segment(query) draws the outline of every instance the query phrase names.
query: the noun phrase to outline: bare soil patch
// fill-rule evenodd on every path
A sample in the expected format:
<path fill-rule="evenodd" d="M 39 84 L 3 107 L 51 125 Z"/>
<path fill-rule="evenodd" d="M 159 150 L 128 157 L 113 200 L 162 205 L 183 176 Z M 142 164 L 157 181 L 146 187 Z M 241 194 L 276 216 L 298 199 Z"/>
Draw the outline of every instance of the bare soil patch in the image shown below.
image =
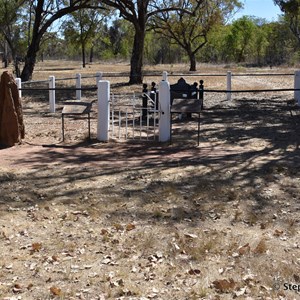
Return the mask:
<path fill-rule="evenodd" d="M 299 112 L 291 93 L 281 93 L 235 94 L 231 102 L 226 101 L 226 95 L 210 94 L 205 95 L 205 109 L 202 113 L 200 147 L 196 141 L 196 121 L 174 120 L 173 144 L 160 144 L 154 141 L 142 142 L 136 141 L 100 143 L 96 140 L 96 111 L 92 116 L 92 141 L 87 140 L 86 120 L 68 120 L 66 141 L 62 142 L 60 113 L 64 99 L 71 96 L 63 94 L 58 103 L 58 114 L 49 114 L 46 96 L 25 94 L 23 100 L 26 137 L 22 145 L 0 150 L 0 299 L 221 299 L 299 299 L 299 249 L 300 191 Z M 235 88 L 267 88 L 292 87 L 294 79 L 269 77 L 258 80 L 254 77 L 248 77 L 243 81 L 235 81 Z M 222 87 L 224 83 L 210 77 L 204 80 L 209 88 Z M 126 90 L 126 86 L 115 83 L 115 89 Z M 122 66 L 122 71 L 127 70 L 128 66 Z"/>

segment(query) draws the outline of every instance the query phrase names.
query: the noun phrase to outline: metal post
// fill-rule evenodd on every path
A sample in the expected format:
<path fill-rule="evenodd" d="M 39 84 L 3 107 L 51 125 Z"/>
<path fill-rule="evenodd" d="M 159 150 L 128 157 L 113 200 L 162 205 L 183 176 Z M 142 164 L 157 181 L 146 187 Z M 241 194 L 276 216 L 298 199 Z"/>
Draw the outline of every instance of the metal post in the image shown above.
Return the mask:
<path fill-rule="evenodd" d="M 297 71 L 295 71 L 294 82 L 294 89 L 299 89 L 299 90 L 295 91 L 297 90 L 294 91 L 294 97 L 297 102 L 298 105 L 300 105 L 300 72 L 299 70 Z"/>
<path fill-rule="evenodd" d="M 231 79 L 232 75 L 231 71 L 228 71 L 227 74 L 227 92 L 228 90 L 227 95 L 227 100 L 230 101 L 231 99 Z"/>
<path fill-rule="evenodd" d="M 159 98 L 160 108 L 159 129 L 159 141 L 162 142 L 170 141 L 171 129 L 171 125 L 170 120 L 171 122 L 170 103 L 170 86 L 168 81 L 162 81 L 160 82 L 159 89 Z"/>
<path fill-rule="evenodd" d="M 55 102 L 56 98 L 55 100 L 55 76 L 49 76 L 49 101 L 50 111 L 51 113 L 55 113 L 56 109 Z"/>
<path fill-rule="evenodd" d="M 154 105 L 155 110 L 158 110 L 159 106 L 159 100 L 157 96 L 157 94 L 156 83 L 154 82 L 151 83 L 151 88 L 150 97 L 153 101 L 155 103 L 155 107 Z"/>
<path fill-rule="evenodd" d="M 147 112 L 148 102 L 148 98 L 147 94 L 148 94 L 147 84 L 143 84 L 142 97 L 142 117 L 145 118 L 147 117 Z"/>
<path fill-rule="evenodd" d="M 78 73 L 76 75 L 76 89 L 81 89 L 81 75 L 82 74 Z M 81 90 L 76 90 L 76 100 L 81 100 Z"/>
<path fill-rule="evenodd" d="M 21 88 L 22 87 L 21 78 L 16 78 L 15 80 L 17 85 L 19 96 L 20 99 L 22 97 L 22 93 Z"/>
<path fill-rule="evenodd" d="M 109 140 L 109 136 L 108 132 L 109 128 L 109 118 L 110 114 L 109 109 L 110 87 L 110 82 L 108 81 L 104 81 L 100 80 L 97 85 L 98 89 L 97 93 L 98 99 L 98 118 L 97 135 L 97 139 L 100 141 L 107 141 Z"/>
<path fill-rule="evenodd" d="M 202 80 L 200 80 L 199 93 L 199 99 L 201 102 L 201 108 L 203 111 L 204 107 L 204 81 Z"/>

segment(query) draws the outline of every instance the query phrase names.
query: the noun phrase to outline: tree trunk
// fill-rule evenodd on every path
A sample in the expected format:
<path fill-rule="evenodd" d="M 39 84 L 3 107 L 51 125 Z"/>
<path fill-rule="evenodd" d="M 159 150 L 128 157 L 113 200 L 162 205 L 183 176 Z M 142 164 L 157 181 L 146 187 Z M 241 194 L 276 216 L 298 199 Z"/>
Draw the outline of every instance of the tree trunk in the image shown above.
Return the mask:
<path fill-rule="evenodd" d="M 85 52 L 86 52 L 85 49 L 85 44 L 86 43 L 82 42 L 82 65 L 84 69 L 86 66 L 86 60 L 85 55 L 86 57 Z"/>
<path fill-rule="evenodd" d="M 21 74 L 21 79 L 24 83 L 24 81 L 28 81 L 32 79 L 32 76 L 36 61 L 36 58 L 37 52 L 35 49 L 35 43 L 32 43 L 28 49 L 25 59 L 25 63 Z"/>
<path fill-rule="evenodd" d="M 17 53 L 16 48 L 13 42 L 12 41 L 10 36 L 6 35 L 5 36 L 6 42 L 8 45 L 10 49 L 14 66 L 15 69 L 14 69 L 16 77 L 19 78 L 20 76 L 19 59 L 17 56 Z M 7 67 L 6 65 L 5 67 Z"/>
<path fill-rule="evenodd" d="M 145 31 L 143 30 L 136 30 L 134 38 L 134 41 L 131 59 L 131 64 L 130 77 L 129 84 L 141 84 L 143 81 L 142 71 L 143 61 L 144 49 Z"/>
<path fill-rule="evenodd" d="M 20 78 L 20 74 L 19 61 L 17 57 L 14 58 L 14 62 L 15 74 L 16 78 Z"/>
<path fill-rule="evenodd" d="M 195 53 L 192 52 L 188 54 L 190 61 L 190 67 L 189 71 L 196 71 L 196 60 Z"/>
<path fill-rule="evenodd" d="M 5 40 L 4 55 L 4 60 L 3 58 L 4 62 L 4 68 L 8 68 L 8 54 L 7 43 Z"/>
<path fill-rule="evenodd" d="M 46 28 L 42 29 L 43 30 L 39 29 L 42 20 L 43 6 L 43 1 L 38 1 L 35 13 L 35 18 L 34 25 L 32 31 L 31 40 L 29 44 L 25 58 L 25 62 L 21 75 L 21 80 L 24 81 L 28 81 L 32 79 L 32 76 L 36 61 L 37 54 L 39 50 L 40 46 L 41 39 L 43 35 L 46 31 Z"/>
<path fill-rule="evenodd" d="M 89 62 L 92 63 L 93 63 L 94 51 L 94 47 L 92 44 L 90 51 Z"/>
<path fill-rule="evenodd" d="M 34 22 L 32 28 L 32 33 L 30 29 L 31 34 L 28 41 L 29 45 L 25 59 L 25 64 L 21 76 L 22 81 L 26 81 L 31 80 L 36 61 L 36 57 L 40 47 L 40 43 L 43 36 L 47 31 L 50 26 L 57 20 L 63 17 L 68 14 L 80 10 L 78 9 L 90 8 L 90 1 L 76 1 L 71 5 L 65 5 L 59 8 L 55 11 L 50 11 L 48 5 L 51 1 L 38 0 L 33 2 L 37 5 L 31 6 L 34 12 Z M 57 1 L 57 3 L 62 3 L 65 1 Z"/>

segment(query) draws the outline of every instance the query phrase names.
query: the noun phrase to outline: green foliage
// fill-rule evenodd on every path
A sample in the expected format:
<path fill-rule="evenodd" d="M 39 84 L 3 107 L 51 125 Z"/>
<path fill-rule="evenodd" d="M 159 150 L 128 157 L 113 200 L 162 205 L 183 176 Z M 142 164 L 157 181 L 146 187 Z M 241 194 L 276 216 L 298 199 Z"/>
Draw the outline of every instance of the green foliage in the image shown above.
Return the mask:
<path fill-rule="evenodd" d="M 269 23 L 265 20 L 253 17 L 243 17 L 228 24 L 232 15 L 241 4 L 239 0 L 204 0 L 200 3 L 194 0 L 186 1 L 173 1 L 168 2 L 172 6 L 181 4 L 181 10 L 176 11 L 166 9 L 157 14 L 155 18 L 147 16 L 151 23 L 146 23 L 147 29 L 144 46 L 145 62 L 152 64 L 190 62 L 194 55 L 196 61 L 219 63 L 232 63 L 261 65 L 295 64 L 299 63 L 300 29 L 298 22 L 300 15 L 300 0 L 273 1 L 284 11 L 284 16 L 276 22 Z M 44 1 L 44 18 L 35 34 L 33 25 L 36 20 L 36 5 L 43 1 L 0 0 L 0 51 L 4 52 L 9 58 L 24 57 L 35 35 L 39 40 L 38 45 L 33 51 L 39 50 L 39 57 L 54 58 L 66 57 L 71 58 L 76 58 L 94 53 L 95 58 L 103 60 L 129 60 L 132 54 L 136 28 L 134 23 L 114 14 L 112 10 L 107 11 L 84 8 L 68 14 L 63 18 L 62 27 L 54 26 L 47 26 L 46 21 L 61 8 L 70 9 L 70 1 Z M 79 3 L 95 3 L 99 1 L 83 1 Z M 194 11 L 192 15 L 187 10 Z M 153 5 L 150 10 L 155 10 Z M 168 7 L 166 1 L 164 7 Z"/>
<path fill-rule="evenodd" d="M 179 63 L 186 60 L 184 50 L 176 44 L 172 42 L 169 38 L 161 36 L 153 31 L 148 31 L 145 41 L 145 59 L 148 64 L 170 64 Z"/>
<path fill-rule="evenodd" d="M 292 34 L 290 30 L 287 22 L 283 19 L 277 22 L 268 23 L 266 20 L 252 17 L 243 17 L 228 25 L 221 25 L 214 28 L 208 36 L 208 43 L 201 51 L 198 59 L 206 62 L 223 63 L 241 63 L 261 66 L 266 65 L 295 64 L 299 56 L 293 53 L 298 53 L 296 39 Z"/>
<path fill-rule="evenodd" d="M 284 11 L 284 17 L 286 21 L 289 25 L 291 31 L 297 39 L 300 46 L 300 1 L 298 0 L 274 0 L 274 3 L 279 6 L 279 7 L 283 13 Z"/>
<path fill-rule="evenodd" d="M 228 57 L 238 63 L 245 61 L 247 56 L 251 55 L 253 52 L 255 44 L 255 32 L 256 30 L 254 22 L 248 17 L 245 16 L 233 22 L 231 26 L 231 30 L 230 34 L 226 38 L 226 44 L 228 51 Z"/>
<path fill-rule="evenodd" d="M 104 24 L 98 28 L 96 40 L 94 44 L 95 45 L 95 49 L 98 54 L 98 58 L 103 60 L 120 59 L 127 59 L 130 57 L 130 53 L 132 44 L 132 25 L 128 22 L 124 20 L 120 19 L 116 19 L 112 21 L 110 26 Z"/>
<path fill-rule="evenodd" d="M 223 24 L 226 19 L 230 16 L 237 7 L 240 7 L 240 1 L 216 0 L 204 0 L 200 6 L 198 1 L 183 2 L 182 6 L 182 10 L 171 12 L 162 12 L 153 19 L 153 27 L 157 33 L 164 36 L 175 43 L 182 48 L 190 59 L 190 70 L 195 72 L 196 68 L 195 56 L 200 49 L 204 47 L 208 40 L 207 38 L 210 31 L 219 24 Z M 194 13 L 192 14 L 185 12 L 189 9 Z"/>
<path fill-rule="evenodd" d="M 208 42 L 200 52 L 198 56 L 199 59 L 205 62 L 220 63 L 227 61 L 228 57 L 228 55 L 226 43 L 226 39 L 227 37 L 230 33 L 230 26 L 227 26 L 222 25 L 218 26 L 214 26 L 210 32 L 209 33 L 207 38 Z"/>
<path fill-rule="evenodd" d="M 50 32 L 45 34 L 40 48 L 40 57 L 43 61 L 44 58 L 61 58 L 65 56 L 65 49 L 66 49 L 65 45 L 65 41 L 61 38 L 55 33 Z"/>
<path fill-rule="evenodd" d="M 274 0 L 274 4 L 278 5 L 282 12 L 289 14 L 299 14 L 300 5 L 300 1 L 298 0 Z"/>
<path fill-rule="evenodd" d="M 112 49 L 111 50 L 115 58 L 129 58 L 131 50 L 131 46 L 133 42 L 133 35 L 132 24 L 122 19 L 115 19 L 112 23 L 108 30 L 109 39 L 110 43 Z"/>
<path fill-rule="evenodd" d="M 92 49 L 95 39 L 95 35 L 98 25 L 104 20 L 104 15 L 93 9 L 83 9 L 74 12 L 70 14 L 69 18 L 64 24 L 64 36 L 67 41 L 68 39 L 70 46 L 69 51 L 74 54 L 75 51 L 79 48 L 81 49 L 83 68 L 86 64 L 86 51 Z"/>
<path fill-rule="evenodd" d="M 0 24 L 1 46 L 3 54 L 3 59 L 6 66 L 9 60 L 13 61 L 15 66 L 15 72 L 18 77 L 20 73 L 19 66 L 19 58 L 23 58 L 26 50 L 26 43 L 24 39 L 23 40 L 24 34 L 22 33 L 22 29 L 24 24 L 24 20 L 21 13 L 21 5 L 26 1 L 20 1 L 18 0 L 14 1 L 4 0 L 0 0 Z"/>
<path fill-rule="evenodd" d="M 295 52 L 299 51 L 299 47 L 296 39 L 291 32 L 287 23 L 283 20 L 280 22 L 276 22 L 265 25 L 265 30 L 267 33 L 268 41 L 268 45 L 266 49 L 265 57 L 264 61 L 268 64 L 273 65 L 288 64 L 292 64 L 296 63 L 295 59 L 290 60 L 294 55 Z"/>

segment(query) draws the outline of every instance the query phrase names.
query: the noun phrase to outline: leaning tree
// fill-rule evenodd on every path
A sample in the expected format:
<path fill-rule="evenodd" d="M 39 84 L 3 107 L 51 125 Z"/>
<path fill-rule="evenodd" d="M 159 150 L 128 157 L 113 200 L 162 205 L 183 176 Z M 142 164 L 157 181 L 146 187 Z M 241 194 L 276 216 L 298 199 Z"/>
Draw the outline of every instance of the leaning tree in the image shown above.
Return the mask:
<path fill-rule="evenodd" d="M 31 13 L 29 17 L 32 24 L 30 31 L 30 37 L 26 55 L 25 56 L 25 63 L 22 71 L 21 76 L 22 81 L 27 81 L 31 79 L 35 65 L 38 51 L 39 51 L 43 36 L 53 24 L 56 21 L 69 14 L 79 10 L 88 8 L 99 9 L 103 9 L 103 7 L 99 1 L 91 0 L 72 0 L 68 1 L 62 0 L 33 0 L 28 3 L 29 7 Z"/>

